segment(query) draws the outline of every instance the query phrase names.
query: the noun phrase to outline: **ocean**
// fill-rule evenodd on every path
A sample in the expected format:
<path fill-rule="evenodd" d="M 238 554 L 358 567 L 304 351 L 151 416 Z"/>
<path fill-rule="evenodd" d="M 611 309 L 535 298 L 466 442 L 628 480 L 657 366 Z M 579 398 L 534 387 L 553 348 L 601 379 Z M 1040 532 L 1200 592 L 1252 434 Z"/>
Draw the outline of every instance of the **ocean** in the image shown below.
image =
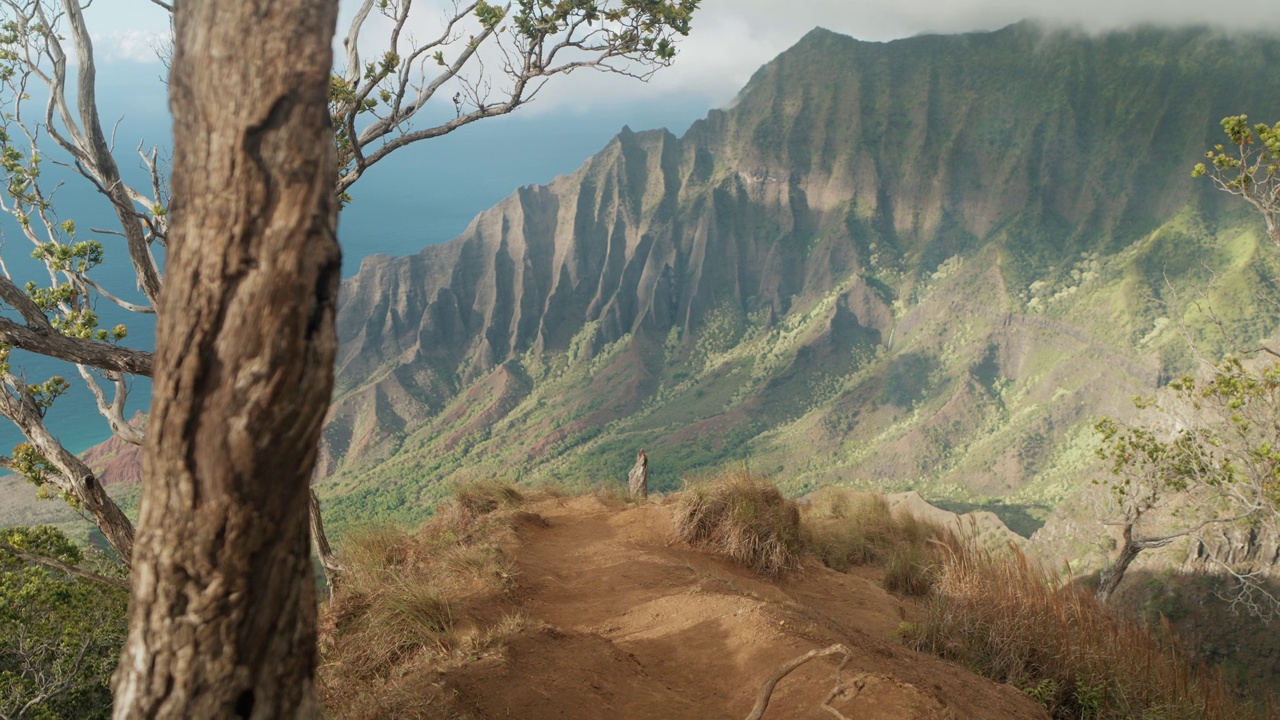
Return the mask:
<path fill-rule="evenodd" d="M 666 127 L 679 134 L 709 109 L 702 98 L 688 97 L 661 103 L 622 103 L 591 113 L 530 107 L 508 116 L 481 121 L 443 137 L 427 140 L 399 151 L 371 169 L 350 191 L 354 201 L 341 213 L 338 236 L 344 252 L 343 276 L 354 275 L 364 257 L 372 254 L 407 255 L 458 236 L 476 214 L 494 205 L 520 186 L 545 182 L 576 169 L 626 124 L 635 130 Z M 132 150 L 142 137 L 148 145 L 159 144 L 163 158 L 172 139 L 163 86 L 154 65 L 115 64 L 101 78 L 99 93 L 104 127 L 114 126 L 118 161 L 127 181 L 140 182 L 146 177 Z M 105 263 L 90 275 L 114 294 L 136 301 L 141 300 L 121 238 L 93 232 L 92 228 L 111 228 L 116 219 L 108 203 L 88 184 L 64 168 L 44 166 L 46 180 L 63 182 L 54 198 L 59 220 L 75 220 L 78 239 L 99 239 L 106 251 Z M 58 374 L 71 381 L 72 387 L 49 411 L 45 423 L 64 445 L 77 454 L 111 436 L 77 370 L 68 363 L 15 351 L 11 365 L 31 384 Z M 31 279 L 48 282 L 43 267 L 29 256 L 32 248 L 9 216 L 0 217 L 0 252 L 19 286 Z M 154 320 L 149 316 L 132 314 L 100 299 L 97 310 L 104 327 L 125 323 L 130 333 L 121 344 L 148 350 L 154 346 Z M 127 414 L 146 410 L 150 400 L 150 381 L 140 377 L 131 383 Z M 24 438 L 10 422 L 0 418 L 0 453 L 6 454 Z"/>

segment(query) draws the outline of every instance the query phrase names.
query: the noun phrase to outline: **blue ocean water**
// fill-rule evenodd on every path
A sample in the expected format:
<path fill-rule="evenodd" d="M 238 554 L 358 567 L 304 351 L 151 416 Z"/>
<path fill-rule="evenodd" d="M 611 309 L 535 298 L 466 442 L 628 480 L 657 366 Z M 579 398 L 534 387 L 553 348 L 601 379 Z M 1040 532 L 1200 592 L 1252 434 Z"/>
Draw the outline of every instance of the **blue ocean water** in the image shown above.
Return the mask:
<path fill-rule="evenodd" d="M 352 190 L 353 201 L 339 217 L 339 239 L 344 251 L 343 276 L 354 274 L 363 258 L 371 254 L 405 255 L 458 236 L 474 216 L 524 185 L 543 183 L 579 167 L 625 125 L 635 129 L 666 127 L 679 134 L 708 110 L 704 99 L 689 97 L 658 104 L 620 103 L 590 113 L 540 108 L 480 122 L 449 135 L 406 147 L 370 170 Z M 142 138 L 147 146 L 159 145 L 164 158 L 171 134 L 164 87 L 155 65 L 114 64 L 100 76 L 99 92 L 104 126 L 112 126 L 121 172 L 132 182 L 142 182 L 146 177 L 132 152 Z M 115 220 L 110 206 L 86 182 L 58 168 L 45 168 L 48 178 L 65 179 L 55 198 L 60 220 L 74 219 L 79 239 L 96 238 L 106 247 L 106 262 L 92 275 L 113 293 L 137 301 L 141 299 L 120 238 L 91 232 L 91 228 L 111 228 Z M 28 382 L 42 382 L 54 374 L 68 378 L 73 388 L 50 409 L 45 423 L 72 452 L 81 452 L 111 435 L 73 365 L 15 351 L 12 365 L 23 371 Z M 47 280 L 42 267 L 30 258 L 31 245 L 7 216 L 0 218 L 0 251 L 19 285 L 28 279 Z M 97 309 L 104 326 L 126 323 L 130 332 L 123 345 L 151 350 L 155 341 L 152 318 L 126 312 L 103 300 Z M 149 407 L 150 381 L 141 377 L 133 382 L 128 403 L 129 413 Z M 0 417 L 0 453 L 5 454 L 23 438 L 16 428 Z"/>

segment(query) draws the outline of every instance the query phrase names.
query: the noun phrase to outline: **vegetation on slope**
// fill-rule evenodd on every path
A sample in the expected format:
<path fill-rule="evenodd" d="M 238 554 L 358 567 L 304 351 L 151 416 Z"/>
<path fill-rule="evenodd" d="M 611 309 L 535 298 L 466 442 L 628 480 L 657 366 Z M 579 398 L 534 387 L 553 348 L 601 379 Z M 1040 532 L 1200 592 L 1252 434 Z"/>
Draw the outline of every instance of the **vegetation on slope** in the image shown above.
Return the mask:
<path fill-rule="evenodd" d="M 127 589 L 37 565 L 0 548 L 0 717 L 22 720 L 41 720 L 110 718 L 112 701 L 110 679 L 126 634 Z M 91 573 L 104 574 L 118 580 L 125 575 L 124 568 L 105 559 L 95 551 L 85 551 L 55 528 L 43 526 L 34 528 L 16 527 L 0 530 L 0 542 L 24 552 L 35 553 Z"/>
<path fill-rule="evenodd" d="M 1268 709 L 1241 696 L 1215 676 L 1196 667 L 1165 632 L 1116 618 L 1086 591 L 1059 580 L 1014 550 L 981 548 L 964 539 L 964 527 L 944 528 L 890 509 L 882 495 L 828 491 L 797 507 L 759 476 L 737 470 L 692 482 L 686 492 L 647 504 L 669 516 L 675 536 L 771 578 L 787 571 L 784 588 L 820 572 L 815 558 L 835 569 L 878 568 L 884 587 L 907 600 L 907 619 L 896 632 L 912 646 L 938 654 L 1002 683 L 1011 683 L 1043 705 L 1054 718 L 1206 718 L 1211 720 L 1262 716 Z M 351 537 L 343 552 L 353 575 L 324 613 L 322 685 L 330 712 L 336 717 L 466 717 L 469 710 L 442 679 L 470 664 L 495 662 L 509 643 L 538 623 L 519 613 L 512 527 L 547 521 L 524 510 L 520 491 L 497 483 L 464 487 L 416 535 L 377 527 Z M 558 631 L 546 628 L 528 637 L 547 643 Z M 635 560 L 651 570 L 652 558 L 640 554 Z"/>
<path fill-rule="evenodd" d="M 908 512 L 892 512 L 883 494 L 850 492 L 827 488 L 804 507 L 804 529 L 807 548 L 828 567 L 843 572 L 855 566 L 878 565 L 884 569 L 883 585 L 891 592 L 914 596 L 926 596 L 933 588 L 943 549 L 956 544 L 953 530 L 920 519 Z"/>
<path fill-rule="evenodd" d="M 500 649 L 505 638 L 526 628 L 529 622 L 516 612 L 494 616 L 476 615 L 476 609 L 503 605 L 503 596 L 512 591 L 516 572 L 507 549 L 512 539 L 512 524 L 520 520 L 519 506 L 525 498 L 513 488 L 495 483 L 480 483 L 458 487 L 452 500 L 443 504 L 437 514 L 413 534 L 389 525 L 370 525 L 349 532 L 340 547 L 344 574 L 330 603 L 322 608 L 319 681 L 321 699 L 334 718 L 452 717 L 450 696 L 434 680 L 433 674 L 442 667 L 483 657 Z"/>
<path fill-rule="evenodd" d="M 1184 652 L 1159 613 L 1149 625 L 1127 619 L 1097 600 L 1089 587 L 1074 584 L 1046 571 L 1014 547 L 982 548 L 966 528 L 941 528 L 904 513 L 891 513 L 882 495 L 828 491 L 818 495 L 804 515 L 809 545 L 829 568 L 842 569 L 861 563 L 881 566 L 886 590 L 923 597 L 919 615 L 900 627 L 901 636 L 915 648 L 932 652 L 995 680 L 1013 684 L 1044 705 L 1053 717 L 1088 720 L 1116 718 L 1221 719 L 1274 716 L 1274 707 L 1247 697 Z"/>
<path fill-rule="evenodd" d="M 1020 25 L 997 32 L 868 44 L 818 30 L 758 72 L 731 110 L 713 112 L 685 135 L 625 132 L 575 174 L 546 187 L 527 188 L 485 214 L 458 240 L 407 259 L 373 262 L 345 288 L 343 387 L 326 438 L 330 477 L 321 487 L 338 526 L 366 519 L 424 520 L 450 483 L 487 477 L 584 487 L 603 475 L 624 476 L 638 446 L 650 451 L 655 489 L 675 490 L 683 476 L 747 458 L 796 496 L 831 483 L 920 490 L 933 499 L 989 507 L 1031 532 L 1051 508 L 1073 493 L 1090 458 L 1087 427 L 1096 414 L 1123 415 L 1125 397 L 1149 391 L 1190 367 L 1182 327 L 1211 347 L 1221 336 L 1169 289 L 1201 287 L 1237 338 L 1260 339 L 1280 322 L 1280 311 L 1251 292 L 1280 278 L 1274 260 L 1259 252 L 1262 227 L 1186 176 L 1187 164 L 1216 138 L 1218 117 L 1242 107 L 1273 115 L 1280 82 L 1261 58 L 1275 56 L 1276 41 L 1248 35 L 1227 39 L 1207 30 L 1146 30 L 1089 37 Z"/>
<path fill-rule="evenodd" d="M 1165 625 L 1147 627 L 1115 615 L 1086 588 L 1064 582 L 1018 552 L 998 553 L 957 543 L 940 564 L 924 618 L 917 624 L 904 626 L 904 634 L 917 648 L 930 650 L 988 677 L 1018 686 L 1041 702 L 1057 718 L 1103 718 L 1222 719 L 1274 716 L 1274 709 L 1241 696 L 1215 673 L 1198 665 L 1182 650 Z"/>

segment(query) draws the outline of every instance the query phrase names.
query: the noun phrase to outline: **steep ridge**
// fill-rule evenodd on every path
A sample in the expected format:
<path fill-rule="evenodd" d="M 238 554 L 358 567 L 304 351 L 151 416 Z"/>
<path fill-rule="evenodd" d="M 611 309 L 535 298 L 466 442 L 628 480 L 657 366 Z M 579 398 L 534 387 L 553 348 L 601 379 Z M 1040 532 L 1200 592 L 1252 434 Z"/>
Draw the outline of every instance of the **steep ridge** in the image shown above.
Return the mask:
<path fill-rule="evenodd" d="M 1280 40 L 1196 29 L 1147 29 L 1096 36 L 1046 31 L 1024 22 L 996 32 L 867 43 L 818 29 L 756 73 L 730 110 L 713 111 L 679 139 L 665 131 L 623 132 L 579 170 L 546 186 L 525 187 L 476 219 L 461 237 L 408 258 L 371 257 L 341 291 L 339 391 L 326 432 L 321 475 L 339 524 L 361 517 L 421 518 L 447 481 L 479 476 L 586 483 L 623 475 L 637 448 L 650 449 L 656 487 L 673 487 L 686 472 L 745 457 L 796 493 L 833 483 L 868 483 L 996 508 L 1026 533 L 1082 479 L 1089 417 L 1124 413 L 1127 396 L 1150 389 L 1189 362 L 1181 330 L 1213 340 L 1167 289 L 1206 286 L 1227 324 L 1246 337 L 1267 336 L 1277 324 L 1276 309 L 1252 299 L 1251 289 L 1276 278 L 1275 263 L 1260 249 L 1258 223 L 1188 176 L 1189 165 L 1216 140 L 1218 118 L 1236 112 L 1280 117 Z"/>

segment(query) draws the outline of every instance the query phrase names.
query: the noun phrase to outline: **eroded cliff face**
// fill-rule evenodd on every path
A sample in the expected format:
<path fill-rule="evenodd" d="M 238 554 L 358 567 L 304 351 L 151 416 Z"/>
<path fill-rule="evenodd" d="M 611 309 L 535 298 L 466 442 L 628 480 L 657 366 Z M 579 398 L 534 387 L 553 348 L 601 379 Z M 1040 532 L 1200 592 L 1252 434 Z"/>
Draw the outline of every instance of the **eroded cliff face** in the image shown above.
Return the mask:
<path fill-rule="evenodd" d="M 339 508 L 420 506 L 443 481 L 491 474 L 579 482 L 623 476 L 638 447 L 649 447 L 658 489 L 697 467 L 745 456 L 796 490 L 832 482 L 874 481 L 893 487 L 928 487 L 954 497 L 1043 508 L 1067 495 L 1084 464 L 1083 425 L 1094 414 L 1122 412 L 1127 398 L 1184 363 L 1163 280 L 1198 283 L 1205 263 L 1242 288 L 1274 276 L 1249 216 L 1224 214 L 1222 198 L 1188 178 L 1189 165 L 1216 139 L 1218 118 L 1243 110 L 1280 117 L 1279 42 L 1259 37 L 1223 37 L 1207 30 L 1148 30 L 1088 38 L 1020 25 L 989 33 L 868 44 L 818 29 L 756 74 L 730 110 L 713 111 L 679 139 L 666 131 L 623 132 L 574 174 L 521 190 L 476 218 L 461 237 L 406 258 L 371 257 L 341 289 L 339 389 L 325 436 L 325 473 Z M 1229 322 L 1273 328 L 1276 310 L 1260 308 Z"/>
<path fill-rule="evenodd" d="M 820 258 L 807 257 L 796 238 L 816 230 L 815 223 L 838 224 L 841 218 L 816 218 L 798 185 L 720 168 L 703 142 L 681 141 L 663 130 L 636 134 L 626 130 L 576 174 L 559 179 L 550 186 L 524 188 L 475 220 L 461 238 L 406 259 L 372 258 L 344 288 L 340 326 L 343 349 L 339 364 L 344 392 L 335 413 L 361 415 L 374 403 L 394 426 L 440 411 L 443 402 L 515 356 L 564 352 L 587 324 L 593 327 L 584 349 L 589 356 L 625 336 L 640 334 L 661 340 L 674 328 L 696 328 L 711 309 L 727 306 L 768 319 L 784 316 L 799 296 L 823 292 L 857 266 L 856 249 L 847 243 L 835 244 Z M 846 292 L 835 326 L 878 335 L 892 320 L 888 304 L 860 282 Z M 340 443 L 330 449 L 346 455 L 353 445 Z"/>

